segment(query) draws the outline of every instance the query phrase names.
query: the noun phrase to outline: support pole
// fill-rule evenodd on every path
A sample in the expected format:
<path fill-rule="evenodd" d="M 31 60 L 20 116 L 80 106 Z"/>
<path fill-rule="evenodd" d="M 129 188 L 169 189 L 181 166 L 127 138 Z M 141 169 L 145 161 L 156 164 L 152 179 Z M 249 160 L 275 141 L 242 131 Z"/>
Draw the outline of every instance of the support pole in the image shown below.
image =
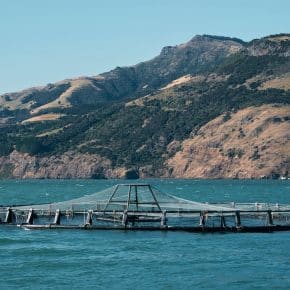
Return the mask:
<path fill-rule="evenodd" d="M 128 196 L 126 208 L 127 212 L 129 210 L 131 195 L 131 188 L 132 190 L 131 185 L 129 185 Z"/>
<path fill-rule="evenodd" d="M 272 212 L 271 210 L 268 210 L 267 215 L 268 213 L 268 223 L 271 227 L 273 225 L 273 221 Z"/>
<path fill-rule="evenodd" d="M 91 210 L 90 210 L 87 212 L 86 225 L 92 225 L 93 221 L 92 220 L 92 215 L 93 211 Z"/>
<path fill-rule="evenodd" d="M 134 186 L 135 192 L 135 200 L 136 206 L 137 212 L 139 207 L 138 204 L 138 197 L 137 186 L 136 185 Z"/>
<path fill-rule="evenodd" d="M 167 225 L 166 211 L 165 209 L 162 213 L 161 220 L 161 227 L 163 227 Z"/>
<path fill-rule="evenodd" d="M 221 218 L 221 227 L 226 228 L 226 221 L 225 216 L 222 215 Z"/>
<path fill-rule="evenodd" d="M 200 215 L 200 226 L 203 227 L 205 226 L 205 216 L 204 212 L 201 212 Z"/>
<path fill-rule="evenodd" d="M 241 227 L 241 224 L 240 211 L 236 211 L 235 216 L 236 227 L 239 228 Z"/>
<path fill-rule="evenodd" d="M 127 210 L 124 210 L 122 220 L 122 226 L 123 224 L 126 228 L 128 221 L 128 214 Z"/>
<path fill-rule="evenodd" d="M 30 207 L 26 222 L 26 224 L 33 224 L 33 209 L 31 208 Z"/>
<path fill-rule="evenodd" d="M 148 185 L 149 190 L 155 202 L 155 203 L 160 211 L 161 213 L 162 211 L 162 210 L 160 206 L 154 193 L 150 185 Z"/>
<path fill-rule="evenodd" d="M 12 209 L 9 207 L 7 210 L 5 218 L 4 223 L 12 223 Z"/>
<path fill-rule="evenodd" d="M 113 198 L 117 191 L 119 187 L 119 185 L 116 185 L 116 186 L 112 194 L 106 204 L 103 210 L 103 212 L 105 212 L 109 204 Z"/>
<path fill-rule="evenodd" d="M 60 223 L 60 211 L 58 208 L 55 213 L 54 221 L 53 224 L 55 225 L 59 225 Z"/>

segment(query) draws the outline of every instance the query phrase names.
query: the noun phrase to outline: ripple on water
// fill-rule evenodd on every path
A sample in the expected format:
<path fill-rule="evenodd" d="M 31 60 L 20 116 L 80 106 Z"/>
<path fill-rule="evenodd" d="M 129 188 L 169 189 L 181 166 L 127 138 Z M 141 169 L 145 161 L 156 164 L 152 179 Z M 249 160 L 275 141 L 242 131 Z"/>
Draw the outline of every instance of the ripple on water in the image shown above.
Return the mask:
<path fill-rule="evenodd" d="M 290 253 L 289 249 L 290 233 L 260 234 L 203 234 L 143 232 L 98 231 L 28 231 L 0 226 L 0 261 L 1 289 L 38 289 L 42 288 L 65 289 L 69 288 L 76 289 L 146 289 L 150 288 L 159 289 L 238 289 L 273 288 L 290 289 Z M 175 193 L 177 188 L 184 188 L 178 191 L 179 196 L 200 201 L 242 201 L 261 200 L 268 202 L 290 203 L 289 183 L 244 181 L 217 181 L 163 180 L 159 183 L 155 179 L 154 184 L 171 193 Z M 34 203 L 40 201 L 75 197 L 113 185 L 112 181 L 34 181 L 5 181 L 5 186 L 1 184 L 0 205 L 12 199 L 17 202 L 28 200 Z M 49 196 L 44 195 L 40 197 L 38 193 L 44 189 Z M 83 187 L 76 184 L 85 184 Z M 3 197 L 3 192 L 8 194 Z"/>

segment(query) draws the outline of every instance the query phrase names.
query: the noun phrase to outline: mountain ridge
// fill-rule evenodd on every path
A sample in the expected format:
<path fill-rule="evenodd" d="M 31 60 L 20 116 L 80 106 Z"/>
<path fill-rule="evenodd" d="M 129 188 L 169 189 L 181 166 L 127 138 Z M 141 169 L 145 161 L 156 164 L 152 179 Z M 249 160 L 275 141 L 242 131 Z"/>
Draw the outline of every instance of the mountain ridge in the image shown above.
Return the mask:
<path fill-rule="evenodd" d="M 88 85 L 88 81 L 92 87 L 95 86 L 95 91 L 91 91 L 95 98 L 89 98 L 88 103 L 93 104 L 98 103 L 98 97 L 102 103 L 106 98 L 115 99 L 119 99 L 132 94 L 136 95 L 139 94 L 144 95 L 182 75 L 188 73 L 192 73 L 201 69 L 198 63 L 190 63 L 184 67 L 184 63 L 180 64 L 180 59 L 185 63 L 190 58 L 194 57 L 193 60 L 197 61 L 201 54 L 201 50 L 208 51 L 208 47 L 204 48 L 211 42 L 228 43 L 233 46 L 235 43 L 237 48 L 240 44 L 229 38 L 222 40 L 207 36 L 195 36 L 188 42 L 180 45 L 164 47 L 158 56 L 148 61 L 142 62 L 130 67 L 118 67 L 108 72 L 103 73 L 99 75 L 90 77 L 82 77 L 60 81 L 54 84 L 26 89 L 17 93 L 7 93 L 0 96 L 0 105 L 5 106 L 9 106 L 2 100 L 14 99 L 18 97 L 20 101 L 17 108 L 27 108 L 32 109 L 37 106 L 28 102 L 30 96 L 36 94 L 42 94 L 42 100 L 39 100 L 40 110 L 32 111 L 32 113 L 41 111 L 46 96 L 49 95 L 48 102 L 53 101 L 58 102 L 61 94 L 65 93 L 62 88 L 65 87 L 67 91 L 72 87 L 74 83 L 82 81 Z M 220 58 L 220 54 L 228 53 L 229 47 L 221 45 L 216 53 Z M 215 55 L 204 55 L 204 59 L 208 58 L 210 63 Z M 115 89 L 117 85 L 113 82 L 118 78 L 118 85 L 119 91 Z M 53 94 L 58 89 L 59 94 L 57 99 Z M 131 85 L 126 89 L 124 82 Z M 66 104 L 59 103 L 59 107 L 66 106 Z M 77 100 L 82 104 L 82 100 L 80 96 Z M 180 54 L 184 54 L 186 59 L 181 58 Z M 195 55 L 186 55 L 193 52 Z M 156 71 L 156 67 L 162 68 Z M 55 99 L 50 99 L 52 95 Z M 81 91 L 78 95 L 82 96 Z M 25 101 L 23 106 L 22 99 Z M 83 88 L 79 87 L 80 91 Z M 194 50 L 198 50 L 196 53 Z M 69 97 L 72 98 L 71 94 Z"/>
<path fill-rule="evenodd" d="M 158 56 L 148 61 L 128 67 L 118 67 L 108 72 L 92 77 L 84 77 L 62 81 L 42 87 L 15 93 L 10 93 L 0 96 L 0 157 L 0 176 L 24 178 L 106 178 L 127 176 L 127 172 L 136 176 L 149 177 L 172 176 L 170 177 L 251 178 L 288 176 L 290 157 L 281 149 L 288 145 L 290 137 L 283 128 L 289 123 L 288 113 L 290 100 L 289 80 L 290 72 L 290 34 L 277 34 L 247 42 L 234 38 L 204 35 L 198 35 L 183 44 L 163 48 Z M 265 135 L 266 141 L 259 140 L 259 144 L 267 141 L 277 157 L 265 161 L 267 170 L 254 172 L 244 167 L 258 166 L 259 158 L 250 162 L 242 161 L 251 149 L 247 147 L 239 162 L 232 162 L 231 152 L 222 157 L 223 165 L 217 166 L 214 160 L 222 158 L 214 155 L 203 175 L 193 171 L 179 170 L 176 166 L 182 167 L 185 161 L 173 162 L 174 158 L 182 156 L 188 159 L 188 153 L 183 152 L 186 142 L 202 128 L 217 118 L 225 119 L 251 107 L 252 113 L 259 115 L 261 110 L 271 119 L 271 114 L 267 106 L 277 111 L 277 118 L 284 121 L 276 128 L 280 133 L 279 146 L 274 145 L 273 136 Z M 231 168 L 232 172 L 251 172 L 247 174 L 228 175 L 225 168 L 233 163 L 236 168 Z M 236 133 L 238 129 L 238 121 L 231 131 L 226 133 L 235 140 L 240 137 Z M 207 148 L 202 138 L 193 138 L 197 148 Z M 219 149 L 227 148 L 226 140 L 219 140 Z M 201 156 L 206 160 L 207 150 L 201 150 Z M 286 107 L 283 114 L 274 106 Z M 244 136 L 244 140 L 248 139 L 250 145 L 251 136 Z M 203 168 L 207 164 L 199 164 L 198 168 Z M 252 118 L 255 124 L 259 122 L 257 118 Z M 15 155 L 21 162 L 16 163 Z M 225 125 L 219 123 L 220 129 Z"/>

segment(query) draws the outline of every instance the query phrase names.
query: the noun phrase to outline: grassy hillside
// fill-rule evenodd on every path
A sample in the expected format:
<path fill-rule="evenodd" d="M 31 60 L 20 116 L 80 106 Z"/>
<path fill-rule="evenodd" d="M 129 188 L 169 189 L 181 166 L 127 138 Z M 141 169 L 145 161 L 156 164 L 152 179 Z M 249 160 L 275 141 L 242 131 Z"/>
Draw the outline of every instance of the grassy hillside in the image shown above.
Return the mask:
<path fill-rule="evenodd" d="M 290 71 L 290 38 L 286 35 L 272 36 L 246 43 L 236 39 L 208 36 L 196 36 L 188 43 L 173 47 L 165 47 L 159 56 L 152 60 L 132 67 L 116 69 L 97 77 L 65 81 L 57 84 L 13 94 L 6 94 L 0 98 L 1 110 L 0 156 L 7 156 L 13 152 L 27 153 L 38 158 L 47 158 L 53 156 L 60 156 L 70 151 L 70 156 L 87 154 L 108 160 L 106 167 L 113 169 L 121 168 L 137 170 L 147 176 L 157 176 L 169 174 L 168 161 L 181 151 L 183 142 L 197 133 L 201 127 L 219 116 L 225 120 L 240 110 L 250 107 L 262 107 L 266 104 L 277 104 L 289 110 L 290 96 L 288 82 Z M 285 174 L 283 167 L 278 165 L 277 174 Z M 281 164 L 288 158 L 286 154 L 281 160 Z"/>

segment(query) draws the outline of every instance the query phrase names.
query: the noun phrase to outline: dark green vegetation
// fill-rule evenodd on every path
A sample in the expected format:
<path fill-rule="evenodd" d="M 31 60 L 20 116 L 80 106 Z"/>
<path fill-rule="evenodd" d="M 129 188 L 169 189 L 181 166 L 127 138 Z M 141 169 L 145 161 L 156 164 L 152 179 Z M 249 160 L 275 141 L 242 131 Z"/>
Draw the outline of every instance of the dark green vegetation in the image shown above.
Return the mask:
<path fill-rule="evenodd" d="M 124 166 L 128 168 L 136 168 L 147 165 L 153 165 L 153 172 L 162 168 L 163 161 L 174 154 L 175 150 L 168 150 L 168 144 L 175 140 L 181 141 L 193 134 L 203 125 L 221 114 L 225 114 L 224 120 L 228 120 L 231 112 L 250 106 L 258 106 L 271 103 L 290 104 L 290 91 L 272 88 L 265 90 L 258 89 L 262 81 L 290 71 L 290 41 L 255 40 L 250 43 L 245 43 L 240 40 L 220 37 L 198 36 L 183 47 L 165 47 L 159 56 L 148 62 L 141 63 L 134 67 L 116 69 L 103 75 L 105 79 L 92 81 L 100 89 L 95 91 L 91 88 L 72 95 L 70 100 L 72 108 L 52 108 L 41 111 L 41 113 L 61 113 L 66 115 L 60 119 L 53 121 L 22 124 L 19 122 L 31 116 L 28 109 L 11 110 L 4 108 L 0 113 L 2 118 L 11 118 L 1 127 L 0 140 L 0 155 L 7 155 L 14 150 L 40 156 L 57 155 L 70 151 L 93 154 L 98 154 L 111 160 L 113 166 Z M 66 84 L 59 85 L 48 85 L 42 94 L 32 93 L 25 97 L 21 102 L 35 101 L 31 109 L 53 100 L 66 89 Z M 190 81 L 165 90 L 159 89 L 171 81 L 187 74 L 194 76 L 203 76 L 197 81 Z M 126 103 L 149 94 L 149 97 L 143 99 L 140 105 Z M 243 154 L 243 152 L 227 152 L 231 158 Z M 230 47 L 234 45 L 239 51 L 235 53 L 230 52 Z M 217 81 L 212 75 L 222 77 Z M 10 98 L 8 93 L 4 98 Z M 252 81 L 246 81 L 258 77 Z M 253 158 L 258 158 L 256 154 Z"/>

